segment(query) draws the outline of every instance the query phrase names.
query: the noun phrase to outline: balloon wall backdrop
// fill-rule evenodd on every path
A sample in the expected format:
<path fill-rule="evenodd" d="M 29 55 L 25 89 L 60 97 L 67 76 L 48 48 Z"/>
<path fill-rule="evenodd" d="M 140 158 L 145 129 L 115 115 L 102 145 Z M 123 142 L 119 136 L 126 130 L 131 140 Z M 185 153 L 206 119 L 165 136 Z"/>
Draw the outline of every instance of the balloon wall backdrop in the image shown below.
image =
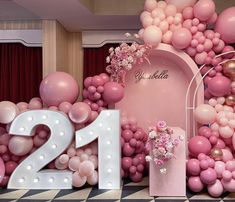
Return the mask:
<path fill-rule="evenodd" d="M 146 0 L 143 11 L 140 16 L 140 20 L 143 26 L 135 36 L 139 40 L 143 40 L 141 44 L 134 42 L 130 45 L 123 43 L 117 48 L 111 48 L 106 60 L 108 64 L 107 69 L 108 74 L 104 73 L 92 77 L 84 78 L 84 87 L 82 91 L 73 77 L 65 72 L 57 72 L 51 73 L 44 78 L 40 85 L 40 98 L 32 98 L 29 103 L 24 102 L 14 103 L 7 101 L 0 102 L 0 121 L 3 125 L 0 129 L 0 187 L 6 187 L 10 176 L 18 165 L 28 156 L 48 141 L 51 133 L 49 127 L 42 125 L 36 126 L 34 135 L 29 137 L 10 135 L 9 129 L 13 120 L 19 115 L 27 111 L 45 109 L 60 112 L 68 118 L 75 130 L 83 128 L 95 121 L 101 111 L 118 102 L 125 96 L 125 76 L 130 69 L 148 59 L 148 55 L 152 48 L 157 48 L 160 42 L 172 45 L 175 49 L 182 50 L 190 56 L 200 68 L 205 88 L 205 104 L 195 107 L 194 116 L 200 127 L 197 135 L 188 140 L 188 146 L 189 154 L 187 162 L 187 185 L 194 192 L 200 192 L 203 188 L 207 188 L 209 194 L 214 197 L 218 197 L 225 192 L 235 192 L 235 96 L 235 60 L 233 44 L 235 40 L 235 7 L 228 8 L 218 15 L 215 10 L 214 0 L 168 0 L 164 1 Z M 148 165 L 144 159 L 148 153 L 145 146 L 148 137 L 145 131 L 139 127 L 136 118 L 122 112 L 121 119 L 121 149 L 122 153 L 121 166 L 121 174 L 123 178 L 129 178 L 134 182 L 140 182 L 147 171 Z M 72 186 L 81 187 L 87 183 L 93 185 L 98 184 L 98 146 L 96 141 L 76 150 L 75 139 L 70 146 L 60 155 L 45 167 L 60 170 L 71 170 L 72 174 Z M 76 102 L 81 91 L 83 100 Z"/>

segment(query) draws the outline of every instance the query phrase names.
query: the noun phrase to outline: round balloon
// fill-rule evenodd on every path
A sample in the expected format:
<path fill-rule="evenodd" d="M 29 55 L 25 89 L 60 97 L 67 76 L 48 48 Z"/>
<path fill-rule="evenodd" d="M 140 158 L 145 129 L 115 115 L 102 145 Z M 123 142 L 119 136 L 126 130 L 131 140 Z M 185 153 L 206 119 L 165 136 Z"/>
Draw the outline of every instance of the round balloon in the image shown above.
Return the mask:
<path fill-rule="evenodd" d="M 200 20 L 202 21 L 206 21 L 210 19 L 213 15 L 215 12 L 215 5 L 213 1 L 214 0 L 199 0 L 194 6 L 193 8 L 194 16 Z"/>
<path fill-rule="evenodd" d="M 149 45 L 153 46 L 157 46 L 161 42 L 162 36 L 162 31 L 157 27 L 152 25 L 145 28 L 143 35 L 144 42 Z"/>
<path fill-rule="evenodd" d="M 91 113 L 91 109 L 89 105 L 83 102 L 78 102 L 74 104 L 73 104 L 71 108 L 70 109 L 68 114 L 70 119 L 75 123 L 84 123 L 88 121 L 90 117 Z"/>
<path fill-rule="evenodd" d="M 211 149 L 211 145 L 208 139 L 202 136 L 196 136 L 192 137 L 189 141 L 188 146 L 189 151 L 192 156 L 196 157 L 201 153 L 205 154 L 209 154 L 209 153 Z"/>
<path fill-rule="evenodd" d="M 67 73 L 63 72 L 53 72 L 46 76 L 42 81 L 40 85 L 40 94 L 41 98 L 46 105 L 51 106 L 58 106 L 63 102 L 65 102 L 74 103 L 77 99 L 79 95 L 79 87 L 76 81 L 72 76 Z"/>
<path fill-rule="evenodd" d="M 184 28 L 179 28 L 181 29 L 178 29 L 173 32 L 172 39 L 172 44 L 175 48 L 179 49 L 183 49 L 187 48 L 190 44 L 192 39 L 192 35 L 190 31 L 188 29 Z"/>
<path fill-rule="evenodd" d="M 1 183 L 5 174 L 5 165 L 1 157 L 0 158 L 0 183 Z"/>
<path fill-rule="evenodd" d="M 18 107 L 13 103 L 9 101 L 3 101 L 1 102 L 0 103 L 0 123 L 4 124 L 8 124 L 8 123 L 12 122 L 19 112 Z"/>
<path fill-rule="evenodd" d="M 214 108 L 211 106 L 207 104 L 202 104 L 200 105 L 195 109 L 194 114 L 195 118 L 198 123 L 204 124 L 208 124 L 213 123 L 216 119 L 216 113 L 217 115 L 215 108 Z"/>
<path fill-rule="evenodd" d="M 220 33 L 221 37 L 225 42 L 230 43 L 235 43 L 235 34 L 234 36 L 235 30 L 235 7 L 230 7 L 222 12 L 219 16 L 216 22 L 215 31 L 219 33 Z"/>
<path fill-rule="evenodd" d="M 189 7 L 194 5 L 197 0 L 165 0 L 168 4 L 172 4 L 175 5 L 178 11 L 181 12 L 184 8 Z"/>
<path fill-rule="evenodd" d="M 226 95 L 230 93 L 229 92 L 231 88 L 231 80 L 224 76 L 217 76 L 213 77 L 213 78 L 209 80 L 208 85 L 208 91 L 213 95 L 218 97 L 221 96 L 221 97 Z"/>
<path fill-rule="evenodd" d="M 119 102 L 124 96 L 124 89 L 119 83 L 115 82 L 107 82 L 104 86 L 103 98 L 105 102 L 107 102 L 109 104 Z"/>

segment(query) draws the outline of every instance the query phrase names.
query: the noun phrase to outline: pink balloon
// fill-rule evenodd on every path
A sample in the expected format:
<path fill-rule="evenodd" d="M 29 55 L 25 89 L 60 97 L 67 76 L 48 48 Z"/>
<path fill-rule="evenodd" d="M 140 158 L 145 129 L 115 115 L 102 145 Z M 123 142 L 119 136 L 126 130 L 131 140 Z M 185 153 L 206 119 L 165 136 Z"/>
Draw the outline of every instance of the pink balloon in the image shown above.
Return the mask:
<path fill-rule="evenodd" d="M 172 4 L 176 6 L 177 10 L 180 12 L 185 8 L 191 6 L 193 6 L 197 0 L 165 0 L 168 4 Z"/>
<path fill-rule="evenodd" d="M 196 159 L 190 159 L 187 163 L 187 172 L 191 175 L 197 176 L 199 175 L 201 170 L 199 165 L 199 161 Z"/>
<path fill-rule="evenodd" d="M 70 170 L 75 171 L 79 171 L 80 165 L 80 158 L 77 156 L 72 157 L 69 161 L 68 166 Z"/>
<path fill-rule="evenodd" d="M 190 189 L 194 192 L 198 192 L 202 191 L 202 190 L 204 186 L 200 179 L 200 177 L 196 176 L 192 176 L 194 177 L 189 177 L 188 181 L 188 185 Z"/>
<path fill-rule="evenodd" d="M 187 48 L 190 44 L 192 40 L 192 35 L 190 31 L 188 29 L 184 28 L 179 28 L 181 29 L 178 29 L 173 32 L 172 41 L 173 46 L 178 49 L 183 49 Z"/>
<path fill-rule="evenodd" d="M 152 25 L 153 21 L 153 18 L 150 16 L 145 16 L 142 21 L 142 24 L 144 28 L 148 28 L 147 27 Z"/>
<path fill-rule="evenodd" d="M 200 178 L 203 183 L 208 185 L 210 184 L 214 184 L 217 178 L 217 174 L 215 170 L 211 168 L 209 168 L 205 170 L 200 173 Z"/>
<path fill-rule="evenodd" d="M 130 177 L 132 181 L 136 183 L 141 181 L 143 177 L 143 174 L 139 172 L 134 173 L 136 174 L 131 174 Z"/>
<path fill-rule="evenodd" d="M 216 22 L 215 31 L 219 33 L 220 33 L 222 39 L 227 43 L 235 43 L 235 34 L 234 36 L 235 30 L 235 7 L 230 7 L 222 12 L 219 16 Z"/>
<path fill-rule="evenodd" d="M 211 106 L 207 104 L 202 104 L 198 106 L 194 111 L 195 120 L 199 123 L 203 124 L 207 124 L 212 123 L 216 120 L 216 113 L 217 115 L 215 108 L 214 108 Z"/>
<path fill-rule="evenodd" d="M 5 174 L 5 165 L 1 157 L 0 158 L 0 183 L 1 183 Z"/>
<path fill-rule="evenodd" d="M 74 104 L 73 104 L 68 114 L 69 114 L 69 118 L 75 123 L 84 123 L 88 121 L 90 117 L 91 111 L 91 109 L 89 105 L 83 102 L 78 102 Z"/>
<path fill-rule="evenodd" d="M 24 102 L 20 102 L 16 104 L 16 105 L 20 111 L 24 111 L 27 110 L 28 106 L 28 103 Z"/>
<path fill-rule="evenodd" d="M 208 193 L 212 196 L 215 197 L 219 197 L 223 192 L 224 191 L 223 186 L 220 180 L 217 179 L 215 183 L 207 186 Z"/>
<path fill-rule="evenodd" d="M 84 79 L 84 87 L 87 88 L 91 85 L 92 79 L 92 77 L 88 77 Z"/>
<path fill-rule="evenodd" d="M 67 73 L 63 72 L 55 72 L 47 75 L 42 81 L 40 85 L 40 95 L 43 102 L 49 106 L 58 106 L 60 103 L 65 102 L 74 103 L 77 99 L 79 95 L 79 87 L 76 81 L 72 76 Z"/>
<path fill-rule="evenodd" d="M 222 174 L 225 170 L 225 163 L 222 161 L 216 161 L 215 163 L 215 167 L 214 168 L 217 174 L 218 179 L 219 178 L 222 178 Z"/>
<path fill-rule="evenodd" d="M 184 19 L 185 20 L 189 19 L 193 19 L 194 15 L 193 12 L 193 8 L 191 7 L 186 7 L 183 11 L 182 15 Z"/>
<path fill-rule="evenodd" d="M 152 25 L 145 28 L 143 35 L 143 38 L 144 42 L 148 45 L 155 46 L 159 45 L 160 41 L 161 43 L 162 35 L 162 31 L 157 27 Z"/>
<path fill-rule="evenodd" d="M 105 102 L 107 102 L 109 104 L 119 102 L 124 96 L 124 88 L 119 84 L 115 82 L 107 82 L 104 86 L 103 98 Z"/>
<path fill-rule="evenodd" d="M 191 155 L 196 157 L 201 153 L 207 154 L 209 153 L 211 149 L 211 145 L 208 139 L 202 136 L 196 136 L 192 137 L 189 141 L 188 146 L 189 151 Z"/>
<path fill-rule="evenodd" d="M 14 136 L 10 139 L 8 147 L 11 153 L 18 156 L 23 156 L 27 154 L 32 150 L 33 146 L 33 141 L 31 137 L 15 136 Z"/>
<path fill-rule="evenodd" d="M 40 98 L 32 98 L 29 103 L 28 105 L 28 109 L 34 110 L 35 109 L 41 109 L 42 107 L 42 103 Z"/>
<path fill-rule="evenodd" d="M 235 192 L 235 179 L 229 180 L 231 181 L 226 181 L 222 179 L 221 181 L 223 186 L 226 191 L 231 192 Z"/>
<path fill-rule="evenodd" d="M 122 136 L 126 142 L 129 142 L 133 136 L 133 132 L 131 130 L 127 129 L 123 131 L 122 132 Z"/>
<path fill-rule="evenodd" d="M 15 169 L 18 165 L 16 162 L 12 161 L 8 161 L 7 163 L 6 161 L 5 167 L 5 171 L 6 175 L 11 175 Z"/>
<path fill-rule="evenodd" d="M 230 151 L 226 149 L 222 149 L 223 157 L 223 161 L 225 162 L 233 160 L 233 156 L 231 152 Z"/>
<path fill-rule="evenodd" d="M 75 172 L 74 174 L 73 172 L 72 179 L 72 185 L 75 187 L 83 187 L 81 186 L 85 185 L 86 181 L 87 181 L 87 177 L 86 176 L 82 176 L 78 173 L 80 172 Z"/>
<path fill-rule="evenodd" d="M 95 186 L 98 182 L 98 172 L 95 170 L 92 175 L 88 176 L 87 179 L 87 183 L 93 186 L 94 184 Z"/>
<path fill-rule="evenodd" d="M 123 153 L 125 156 L 129 156 L 128 157 L 133 155 L 135 151 L 136 150 L 132 147 L 131 147 L 129 143 L 125 143 L 123 147 Z"/>
<path fill-rule="evenodd" d="M 101 77 L 104 82 L 105 83 L 106 83 L 110 80 L 109 76 L 105 73 L 101 73 L 99 76 Z"/>
<path fill-rule="evenodd" d="M 0 123 L 4 124 L 8 124 L 8 123 L 12 122 L 19 112 L 19 111 L 16 105 L 13 103 L 9 101 L 4 101 L 0 102 Z"/>
<path fill-rule="evenodd" d="M 129 170 L 130 166 L 131 168 L 132 162 L 132 158 L 130 157 L 123 157 L 122 160 L 122 168 L 125 170 Z"/>
<path fill-rule="evenodd" d="M 72 106 L 72 104 L 68 102 L 63 102 L 59 105 L 58 109 L 63 112 L 67 114 L 71 108 Z"/>
<path fill-rule="evenodd" d="M 61 164 L 65 164 L 69 162 L 69 156 L 67 154 L 63 154 L 59 157 L 59 161 Z"/>
<path fill-rule="evenodd" d="M 105 85 L 104 84 L 104 82 L 101 76 L 95 75 L 97 76 L 92 77 L 92 79 L 91 84 L 96 87 L 101 86 Z"/>
<path fill-rule="evenodd" d="M 145 10 L 150 12 L 156 8 L 157 6 L 157 1 L 155 0 L 146 0 L 145 3 L 144 8 Z"/>
<path fill-rule="evenodd" d="M 86 160 L 82 162 L 79 167 L 79 172 L 81 176 L 87 176 L 85 177 L 91 176 L 94 172 L 94 165 L 91 161 L 87 160 Z"/>
<path fill-rule="evenodd" d="M 95 155 L 91 155 L 88 160 L 92 162 L 94 166 L 95 169 L 99 168 L 98 167 L 98 157 Z"/>
<path fill-rule="evenodd" d="M 202 21 L 206 21 L 210 19 L 213 15 L 215 12 L 215 5 L 213 1 L 214 0 L 199 0 L 194 6 L 193 8 L 194 14 L 195 17 Z"/>

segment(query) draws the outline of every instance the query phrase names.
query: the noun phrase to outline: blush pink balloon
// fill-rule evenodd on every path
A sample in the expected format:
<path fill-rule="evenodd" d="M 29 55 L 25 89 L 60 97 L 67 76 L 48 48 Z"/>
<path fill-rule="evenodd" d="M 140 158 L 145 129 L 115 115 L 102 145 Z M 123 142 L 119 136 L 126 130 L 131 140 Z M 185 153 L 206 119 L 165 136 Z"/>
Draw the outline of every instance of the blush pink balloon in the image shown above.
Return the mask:
<path fill-rule="evenodd" d="M 40 85 L 40 96 L 44 103 L 49 106 L 58 106 L 60 103 L 65 102 L 74 103 L 77 99 L 79 95 L 79 87 L 76 81 L 72 76 L 67 73 L 63 72 L 55 72 L 47 75 L 42 81 Z"/>
<path fill-rule="evenodd" d="M 144 8 L 145 10 L 150 12 L 156 8 L 157 6 L 157 1 L 155 0 L 146 0 L 145 3 Z"/>
<path fill-rule="evenodd" d="M 178 29 L 173 32 L 172 39 L 172 43 L 175 48 L 179 49 L 183 49 L 187 48 L 190 44 L 192 40 L 192 35 L 190 31 L 188 29 L 184 28 L 179 28 L 181 29 Z"/>
<path fill-rule="evenodd" d="M 20 111 L 24 111 L 27 110 L 28 106 L 28 103 L 24 102 L 20 102 L 16 104 L 16 105 Z"/>
<path fill-rule="evenodd" d="M 194 192 L 198 192 L 202 191 L 202 190 L 204 187 L 203 183 L 201 182 L 200 177 L 196 176 L 192 176 L 194 177 L 189 177 L 188 181 L 188 185 L 190 189 Z"/>
<path fill-rule="evenodd" d="M 194 14 L 195 17 L 202 21 L 206 21 L 210 19 L 213 15 L 215 12 L 215 5 L 213 0 L 199 0 L 194 6 L 193 8 Z"/>
<path fill-rule="evenodd" d="M 1 157 L 0 158 L 0 184 L 2 182 L 3 178 L 5 175 L 5 165 Z"/>
<path fill-rule="evenodd" d="M 105 102 L 107 102 L 109 104 L 119 102 L 124 96 L 124 89 L 119 83 L 113 82 L 107 82 L 104 86 L 104 91 L 102 95 Z"/>
<path fill-rule="evenodd" d="M 218 97 L 221 96 L 221 97 L 227 95 L 229 93 L 231 86 L 231 80 L 224 76 L 216 76 L 212 78 L 208 83 L 208 89 L 211 94 Z"/>
<path fill-rule="evenodd" d="M 27 154 L 32 150 L 33 146 L 33 141 L 31 137 L 15 136 L 14 136 L 10 139 L 8 147 L 11 153 L 18 156 L 23 156 Z"/>
<path fill-rule="evenodd" d="M 105 85 L 104 84 L 104 82 L 101 76 L 95 75 L 97 76 L 92 77 L 91 85 L 92 85 L 96 87 Z"/>
<path fill-rule="evenodd" d="M 13 102 L 7 101 L 4 101 L 0 102 L 0 123 L 4 124 L 8 124 L 8 123 L 12 122 L 19 112 L 18 108 L 17 107 Z"/>
<path fill-rule="evenodd" d="M 211 145 L 208 139 L 202 136 L 196 136 L 192 137 L 189 141 L 188 146 L 189 151 L 192 156 L 196 157 L 201 153 L 207 154 L 209 153 L 211 149 Z"/>
<path fill-rule="evenodd" d="M 85 185 L 86 181 L 87 181 L 87 177 L 86 176 L 82 176 L 78 173 L 80 172 L 75 172 L 74 174 L 73 172 L 72 179 L 72 185 L 75 187 L 83 187 L 81 186 Z"/>
<path fill-rule="evenodd" d="M 211 168 L 209 168 L 205 170 L 200 173 L 200 178 L 203 183 L 208 185 L 210 184 L 214 184 L 217 178 L 217 174 L 215 170 Z"/>
<path fill-rule="evenodd" d="M 224 162 L 230 161 L 233 160 L 233 156 L 231 152 L 227 149 L 222 149 L 223 157 L 222 157 Z"/>
<path fill-rule="evenodd" d="M 222 178 L 222 174 L 225 170 L 225 163 L 222 161 L 216 161 L 215 163 L 215 167 L 214 168 L 217 174 L 218 179 L 219 178 Z"/>
<path fill-rule="evenodd" d="M 235 179 L 229 180 L 231 181 L 227 181 L 222 179 L 221 181 L 223 186 L 226 191 L 234 193 L 232 192 L 235 192 Z"/>
<path fill-rule="evenodd" d="M 81 176 L 87 176 L 85 177 L 91 176 L 94 172 L 94 165 L 91 161 L 87 160 L 86 160 L 82 162 L 79 167 L 79 172 Z"/>
<path fill-rule="evenodd" d="M 84 123 L 88 121 L 90 117 L 91 111 L 91 109 L 89 105 L 83 102 L 78 102 L 74 104 L 73 104 L 68 114 L 70 119 L 75 123 Z"/>
<path fill-rule="evenodd" d="M 95 186 L 98 182 L 98 172 L 95 170 L 92 175 L 88 176 L 87 179 L 87 183 L 93 186 L 94 184 Z"/>
<path fill-rule="evenodd" d="M 157 27 L 152 25 L 145 28 L 143 35 L 143 38 L 144 42 L 148 45 L 155 46 L 159 45 L 160 41 L 161 43 L 162 35 L 162 31 Z"/>
<path fill-rule="evenodd" d="M 42 103 L 40 98 L 32 98 L 29 103 L 28 105 L 28 109 L 34 110 L 35 109 L 41 109 L 42 107 Z"/>
<path fill-rule="evenodd" d="M 72 104 L 68 102 L 63 102 L 59 105 L 58 109 L 63 112 L 67 114 L 71 108 L 72 106 Z"/>
<path fill-rule="evenodd" d="M 77 156 L 72 157 L 69 161 L 68 166 L 70 170 L 75 171 L 79 171 L 80 163 L 80 158 Z"/>
<path fill-rule="evenodd" d="M 195 120 L 199 123 L 204 124 L 208 124 L 213 123 L 216 119 L 216 113 L 217 115 L 215 108 L 214 108 L 211 106 L 207 104 L 202 104 L 198 106 L 194 111 Z"/>
<path fill-rule="evenodd" d="M 84 84 L 85 88 L 87 88 L 91 85 L 92 79 L 92 77 L 88 77 L 84 79 Z"/>
<path fill-rule="evenodd" d="M 16 162 L 12 161 L 8 161 L 7 163 L 6 161 L 5 167 L 5 171 L 6 175 L 11 175 L 15 169 L 18 165 Z"/>
<path fill-rule="evenodd" d="M 215 31 L 219 33 L 220 33 L 221 37 L 225 42 L 230 43 L 235 43 L 235 34 L 234 36 L 235 30 L 235 7 L 230 7 L 222 12 L 219 16 L 216 22 Z"/>
<path fill-rule="evenodd" d="M 180 12 L 185 8 L 191 6 L 193 6 L 197 0 L 165 0 L 168 4 L 172 4 L 176 6 L 177 10 Z"/>
<path fill-rule="evenodd" d="M 223 186 L 220 180 L 217 179 L 215 183 L 207 186 L 208 193 L 212 196 L 215 197 L 219 197 L 223 192 L 224 191 Z"/>

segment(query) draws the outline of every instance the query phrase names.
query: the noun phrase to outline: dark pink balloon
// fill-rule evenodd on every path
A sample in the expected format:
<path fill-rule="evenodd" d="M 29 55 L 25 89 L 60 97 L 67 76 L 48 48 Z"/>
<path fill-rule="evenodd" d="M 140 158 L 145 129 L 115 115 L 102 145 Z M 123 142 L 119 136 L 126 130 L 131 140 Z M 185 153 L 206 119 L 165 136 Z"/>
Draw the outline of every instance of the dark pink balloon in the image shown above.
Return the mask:
<path fill-rule="evenodd" d="M 5 165 L 1 157 L 0 158 L 0 183 L 1 183 L 5 174 Z"/>
<path fill-rule="evenodd" d="M 84 82 L 84 86 L 87 88 L 91 85 L 92 77 L 88 77 L 86 78 L 85 78 Z"/>
<path fill-rule="evenodd" d="M 196 157 L 201 153 L 208 154 L 210 152 L 211 146 L 211 145 L 208 139 L 202 136 L 196 136 L 192 137 L 189 141 L 188 146 L 189 151 L 192 156 Z"/>
<path fill-rule="evenodd" d="M 44 78 L 40 85 L 40 94 L 41 98 L 46 105 L 51 106 L 58 106 L 60 103 L 65 102 L 74 103 L 77 99 L 79 95 L 79 87 L 76 81 L 72 76 L 67 73 L 63 72 L 53 72 L 55 73 L 51 73 Z"/>
<path fill-rule="evenodd" d="M 194 192 L 198 192 L 203 191 L 201 190 L 205 187 L 204 186 L 201 180 L 200 181 L 200 177 L 196 176 L 192 176 L 194 177 L 189 177 L 188 181 L 188 185 L 191 191 L 192 190 Z"/>
<path fill-rule="evenodd" d="M 224 76 L 216 76 L 212 78 L 208 83 L 208 89 L 211 94 L 218 97 L 220 96 L 224 96 L 228 94 L 231 88 L 231 80 Z"/>
<path fill-rule="evenodd" d="M 137 170 L 137 167 L 136 166 L 132 166 L 129 168 L 129 172 L 132 174 L 135 174 Z"/>
<path fill-rule="evenodd" d="M 136 183 L 141 181 L 143 177 L 143 174 L 139 172 L 134 173 L 136 174 L 131 174 L 130 177 L 132 181 Z"/>
<path fill-rule="evenodd" d="M 109 76 L 105 73 L 101 73 L 100 76 L 105 83 L 106 83 L 110 80 Z"/>
<path fill-rule="evenodd" d="M 130 143 L 125 143 L 123 147 L 123 153 L 125 156 L 129 156 L 128 157 L 133 155 L 135 151 L 135 149 L 128 144 Z"/>
<path fill-rule="evenodd" d="M 215 182 L 217 178 L 217 174 L 215 170 L 211 168 L 209 168 L 205 170 L 200 173 L 200 178 L 203 183 L 209 185 L 215 183 Z"/>
<path fill-rule="evenodd" d="M 109 104 L 119 102 L 124 96 L 124 88 L 119 84 L 115 82 L 107 82 L 104 86 L 103 98 L 105 102 L 106 101 Z"/>
<path fill-rule="evenodd" d="M 63 112 L 67 114 L 71 108 L 72 106 L 72 104 L 68 102 L 63 102 L 59 105 L 58 109 Z"/>
<path fill-rule="evenodd" d="M 200 167 L 198 159 L 190 159 L 187 163 L 187 172 L 191 175 L 195 176 L 199 175 L 201 170 Z"/>
<path fill-rule="evenodd" d="M 96 87 L 101 86 L 105 85 L 104 84 L 104 81 L 101 76 L 97 76 L 97 75 L 93 77 L 92 78 L 91 84 Z"/>
<path fill-rule="evenodd" d="M 129 142 L 132 138 L 133 136 L 133 132 L 131 130 L 127 129 L 122 132 L 122 136 L 126 142 Z"/>
<path fill-rule="evenodd" d="M 4 176 L 0 184 L 0 187 L 4 187 L 3 188 L 7 186 L 9 180 L 9 176 Z"/>
<path fill-rule="evenodd" d="M 130 157 L 123 157 L 122 160 L 122 167 L 124 170 L 128 170 L 132 165 L 132 158 Z"/>
<path fill-rule="evenodd" d="M 7 163 L 6 161 L 5 167 L 5 171 L 7 175 L 11 175 L 13 171 L 14 171 L 18 164 L 16 162 L 12 161 L 8 161 Z"/>

